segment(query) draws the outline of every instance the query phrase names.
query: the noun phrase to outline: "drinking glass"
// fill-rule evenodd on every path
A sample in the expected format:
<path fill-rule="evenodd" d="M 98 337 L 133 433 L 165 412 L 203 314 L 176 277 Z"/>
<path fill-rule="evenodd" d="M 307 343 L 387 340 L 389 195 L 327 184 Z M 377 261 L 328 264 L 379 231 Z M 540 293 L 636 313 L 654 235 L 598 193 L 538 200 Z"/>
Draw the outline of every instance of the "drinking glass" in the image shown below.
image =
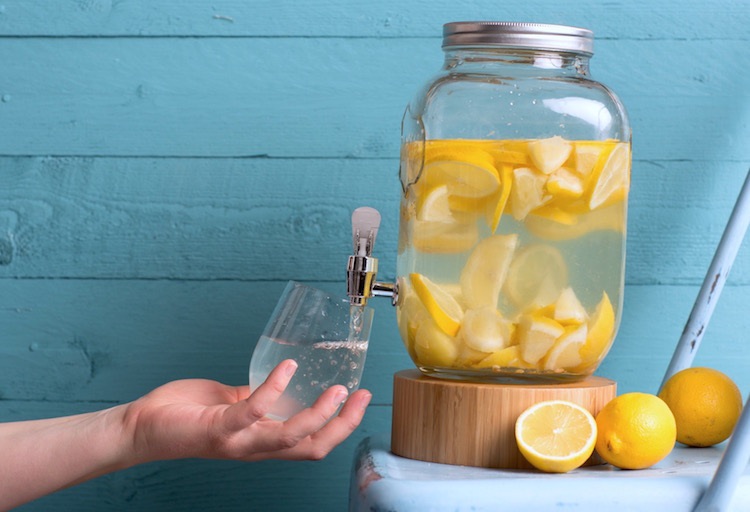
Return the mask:
<path fill-rule="evenodd" d="M 275 404 L 267 416 L 274 419 L 283 421 L 313 404 L 320 394 L 332 385 L 343 384 L 352 394 L 359 386 L 365 362 L 373 315 L 372 307 L 350 306 L 348 299 L 336 297 L 326 292 L 291 280 L 285 288 L 253 352 L 249 370 L 249 381 L 251 392 L 263 383 L 271 371 L 284 359 L 294 359 L 298 365 L 297 370 L 282 396 Z"/>

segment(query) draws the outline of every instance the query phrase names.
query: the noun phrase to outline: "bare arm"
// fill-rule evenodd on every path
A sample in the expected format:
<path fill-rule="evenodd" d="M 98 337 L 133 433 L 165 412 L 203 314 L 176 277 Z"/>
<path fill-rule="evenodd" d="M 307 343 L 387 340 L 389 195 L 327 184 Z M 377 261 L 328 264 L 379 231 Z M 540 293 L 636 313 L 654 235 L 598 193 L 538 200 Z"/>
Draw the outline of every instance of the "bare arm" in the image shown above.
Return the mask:
<path fill-rule="evenodd" d="M 263 416 L 281 395 L 297 367 L 293 361 L 284 361 L 271 373 L 265 383 L 251 394 L 246 386 L 235 387 L 208 380 L 187 380 L 171 382 L 132 402 L 101 411 L 68 417 L 0 424 L 0 510 L 7 510 L 47 494 L 101 475 L 149 461 L 195 457 L 254 461 L 273 458 L 290 460 L 321 459 L 350 435 L 359 424 L 371 397 L 367 390 L 359 390 L 351 395 L 337 416 L 332 417 L 347 394 L 346 387 L 334 386 L 324 392 L 312 407 L 283 422 L 269 420 Z"/>

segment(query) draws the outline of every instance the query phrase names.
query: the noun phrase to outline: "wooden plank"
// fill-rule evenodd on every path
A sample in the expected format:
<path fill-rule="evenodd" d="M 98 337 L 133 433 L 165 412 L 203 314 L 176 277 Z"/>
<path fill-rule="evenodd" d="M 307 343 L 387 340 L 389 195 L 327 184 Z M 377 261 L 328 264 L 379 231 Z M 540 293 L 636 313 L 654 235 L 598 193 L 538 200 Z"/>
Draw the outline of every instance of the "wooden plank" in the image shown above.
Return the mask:
<path fill-rule="evenodd" d="M 0 325 L 4 326 L 0 338 L 0 398 L 6 400 L 129 401 L 170 380 L 185 378 L 210 378 L 230 384 L 245 384 L 248 380 L 248 367 L 254 345 L 263 329 L 284 286 L 285 281 L 241 282 L 237 281 L 115 280 L 4 280 L 0 281 Z M 388 300 L 374 300 L 376 322 L 367 361 L 369 371 L 363 376 L 362 387 L 373 386 L 374 403 L 390 403 L 391 380 L 375 378 L 411 364 L 398 336 L 393 308 Z M 345 295 L 345 284 L 342 280 L 336 283 L 311 283 L 330 292 Z"/>
<path fill-rule="evenodd" d="M 6 158 L 0 162 L 0 275 L 16 277 L 113 277 L 271 280 L 275 279 L 342 280 L 351 246 L 351 213 L 357 206 L 372 205 L 385 213 L 377 250 L 383 261 L 381 275 L 394 277 L 400 187 L 397 176 L 397 160 L 315 159 L 154 159 Z"/>
<path fill-rule="evenodd" d="M 393 158 L 398 155 L 399 125 L 404 107 L 423 82 L 439 68 L 442 57 L 437 41 L 424 39 L 230 38 L 63 38 L 11 38 L 0 40 L 0 59 L 4 65 L 0 80 L 0 110 L 5 128 L 0 137 L 0 155 L 147 156 L 205 156 L 360 157 Z M 649 159 L 708 160 L 747 160 L 747 155 L 738 141 L 750 138 L 747 110 L 739 101 L 750 78 L 750 59 L 744 40 L 603 40 L 593 64 L 594 76 L 617 91 L 631 115 L 638 158 Z"/>
<path fill-rule="evenodd" d="M 654 3 L 647 0 L 602 3 L 594 0 L 577 1 L 574 7 L 551 0 L 533 0 L 505 5 L 499 12 L 496 4 L 485 0 L 468 4 L 438 3 L 426 0 L 415 0 L 405 3 L 394 0 L 357 4 L 356 8 L 344 0 L 311 0 L 304 2 L 291 2 L 222 0 L 208 4 L 198 0 L 187 0 L 176 4 L 169 2 L 91 0 L 86 2 L 71 0 L 4 0 L 0 15 L 0 34 L 15 35 L 97 36 L 101 35 L 156 36 L 276 36 L 280 35 L 354 37 L 439 37 L 442 22 L 470 19 L 538 21 L 588 26 L 600 37 L 629 39 L 690 38 L 724 38 L 732 34 L 745 38 L 750 18 L 745 0 L 724 0 L 710 6 L 704 2 Z"/>
<path fill-rule="evenodd" d="M 2 280 L 0 299 L 0 376 L 0 396 L 3 402 L 28 400 L 117 402 L 130 401 L 168 380 L 197 377 L 214 379 L 231 384 L 245 384 L 252 349 L 285 283 L 216 281 L 181 282 L 166 280 L 64 280 Z M 620 390 L 657 389 L 700 286 L 626 286 L 623 319 L 615 345 L 599 373 L 620 383 Z M 750 375 L 743 369 L 750 350 L 741 335 L 750 328 L 745 306 L 750 300 L 750 286 L 726 286 L 704 340 L 696 364 L 708 364 L 728 372 L 743 389 L 750 388 Z M 390 405 L 392 390 L 391 376 L 398 370 L 413 367 L 399 338 L 394 311 L 388 300 L 373 300 L 375 321 L 362 385 L 374 392 L 373 404 Z M 315 284 L 330 291 L 342 290 L 344 282 Z"/>
<path fill-rule="evenodd" d="M 297 280 L 341 281 L 350 245 L 350 217 L 352 209 L 366 204 L 378 208 L 384 217 L 375 252 L 380 261 L 381 280 L 395 279 L 400 190 L 396 159 L 285 159 L 50 158 L 0 157 L 0 277 L 27 278 L 56 278 Z M 630 284 L 699 284 L 704 277 L 750 162 L 694 161 L 647 161 L 635 160 L 629 214 L 626 281 Z M 750 259 L 745 258 L 750 242 L 746 240 L 728 280 L 733 284 L 750 284 Z"/>

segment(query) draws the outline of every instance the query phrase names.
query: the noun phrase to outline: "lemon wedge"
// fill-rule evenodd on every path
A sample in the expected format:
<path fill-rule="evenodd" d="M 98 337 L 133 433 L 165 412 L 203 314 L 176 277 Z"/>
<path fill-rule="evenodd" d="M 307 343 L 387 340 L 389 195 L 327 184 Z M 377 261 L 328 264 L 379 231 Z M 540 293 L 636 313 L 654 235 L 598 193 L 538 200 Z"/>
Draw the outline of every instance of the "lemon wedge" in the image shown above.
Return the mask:
<path fill-rule="evenodd" d="M 429 221 L 450 223 L 455 221 L 454 217 L 451 211 L 449 199 L 448 188 L 445 184 L 434 188 L 418 198 L 416 209 L 416 218 L 420 221 Z"/>
<path fill-rule="evenodd" d="M 591 177 L 594 181 L 593 189 L 589 201 L 589 208 L 592 210 L 618 202 L 626 198 L 629 189 L 631 157 L 629 144 L 623 143 L 619 143 L 612 150 L 603 166 Z"/>
<path fill-rule="evenodd" d="M 555 136 L 550 138 L 532 141 L 528 145 L 529 154 L 534 165 L 544 174 L 549 174 L 560 168 L 567 161 L 572 149 L 572 144 L 559 136 Z"/>
<path fill-rule="evenodd" d="M 468 198 L 481 198 L 493 194 L 499 189 L 500 183 L 498 173 L 494 165 L 494 160 L 490 154 L 476 149 L 471 155 L 461 155 L 443 154 L 436 156 L 434 161 L 425 164 L 423 173 L 425 186 L 429 188 L 446 184 L 450 195 Z"/>
<path fill-rule="evenodd" d="M 562 255 L 558 249 L 551 245 L 539 244 L 528 245 L 517 251 L 509 267 L 503 290 L 506 296 L 517 306 L 521 309 L 525 309 L 543 307 L 553 303 L 568 284 L 568 269 Z"/>
<path fill-rule="evenodd" d="M 515 436 L 519 450 L 529 463 L 541 471 L 559 473 L 564 473 L 582 466 L 593 452 L 597 439 L 597 423 L 589 411 L 575 403 L 559 400 L 538 402 L 527 409 L 518 417 L 515 426 Z"/>
<path fill-rule="evenodd" d="M 460 285 L 467 308 L 479 308 L 484 306 L 497 307 L 499 295 L 508 274 L 508 270 L 518 243 L 518 237 L 515 233 L 510 235 L 493 235 L 480 241 L 473 250 L 462 270 L 460 278 Z"/>
<path fill-rule="evenodd" d="M 544 359 L 543 366 L 545 370 L 570 370 L 576 368 L 582 361 L 580 350 L 586 341 L 587 337 L 587 324 L 582 324 L 577 326 L 570 326 L 565 328 L 565 331 L 549 350 Z"/>
<path fill-rule="evenodd" d="M 545 186 L 546 190 L 556 198 L 560 198 L 566 200 L 576 199 L 582 196 L 584 189 L 582 180 L 575 174 L 564 167 L 561 167 L 548 176 Z"/>
<path fill-rule="evenodd" d="M 574 146 L 573 152 L 574 168 L 576 172 L 585 178 L 591 174 L 597 163 L 604 149 L 603 143 L 593 143 L 582 142 L 578 141 Z"/>
<path fill-rule="evenodd" d="M 410 355 L 414 355 L 414 346 L 417 330 L 420 324 L 424 321 L 429 320 L 429 315 L 419 299 L 405 280 L 400 280 L 399 295 L 401 295 L 400 304 L 397 308 L 397 313 L 396 317 L 400 335 Z"/>
<path fill-rule="evenodd" d="M 468 347 L 477 351 L 485 353 L 490 353 L 506 347 L 510 342 L 510 330 L 508 322 L 494 307 L 483 307 L 478 309 L 470 309 L 466 311 L 459 332 L 458 337 L 464 341 Z"/>
<path fill-rule="evenodd" d="M 414 291 L 439 329 L 446 334 L 453 337 L 458 333 L 464 314 L 463 310 L 454 297 L 424 275 L 417 273 L 411 273 L 410 278 Z"/>
<path fill-rule="evenodd" d="M 614 309 L 606 292 L 603 292 L 603 296 L 596 308 L 588 324 L 588 332 L 586 342 L 580 349 L 581 363 L 577 370 L 583 371 L 592 367 L 598 363 L 606 354 L 612 341 L 615 331 L 615 314 Z"/>
<path fill-rule="evenodd" d="M 416 332 L 414 350 L 418 364 L 422 366 L 432 366 L 449 367 L 453 366 L 459 355 L 459 345 L 458 340 L 454 337 L 445 333 L 433 320 L 426 318 L 419 326 Z"/>
<path fill-rule="evenodd" d="M 522 316 L 517 329 L 517 335 L 522 358 L 528 363 L 535 364 L 543 358 L 556 341 L 565 331 L 564 327 L 556 321 L 546 317 L 531 314 Z"/>
<path fill-rule="evenodd" d="M 583 324 L 587 319 L 587 314 L 585 309 L 580 302 L 574 291 L 571 287 L 566 287 L 561 293 L 554 305 L 553 319 L 563 324 Z"/>
<path fill-rule="evenodd" d="M 513 181 L 510 193 L 510 209 L 511 213 L 516 220 L 522 220 L 533 210 L 543 205 L 553 198 L 545 193 L 545 185 L 547 176 L 527 167 L 520 167 L 513 170 Z"/>
<path fill-rule="evenodd" d="M 491 233 L 494 233 L 497 229 L 508 202 L 512 186 L 513 174 L 513 167 L 509 165 L 502 165 L 500 169 L 501 189 L 497 195 L 496 201 L 490 201 L 486 209 L 486 219 Z"/>

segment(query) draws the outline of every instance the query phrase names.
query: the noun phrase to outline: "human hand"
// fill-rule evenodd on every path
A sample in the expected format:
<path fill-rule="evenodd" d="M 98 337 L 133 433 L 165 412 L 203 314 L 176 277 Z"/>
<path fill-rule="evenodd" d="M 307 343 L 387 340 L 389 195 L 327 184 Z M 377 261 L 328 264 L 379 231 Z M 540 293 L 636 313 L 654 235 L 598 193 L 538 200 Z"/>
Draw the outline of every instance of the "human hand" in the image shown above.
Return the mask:
<path fill-rule="evenodd" d="M 360 423 L 371 398 L 369 391 L 359 390 L 350 396 L 337 416 L 332 417 L 347 395 L 347 389 L 337 384 L 323 392 L 313 405 L 283 422 L 264 417 L 285 390 L 297 367 L 293 360 L 285 360 L 273 370 L 264 383 L 251 393 L 248 386 L 233 387 L 214 381 L 197 379 L 173 381 L 156 389 L 128 405 L 125 414 L 126 430 L 132 434 L 134 463 L 166 459 L 201 457 L 253 461 L 268 459 L 315 460 L 321 459 L 351 434 Z"/>

